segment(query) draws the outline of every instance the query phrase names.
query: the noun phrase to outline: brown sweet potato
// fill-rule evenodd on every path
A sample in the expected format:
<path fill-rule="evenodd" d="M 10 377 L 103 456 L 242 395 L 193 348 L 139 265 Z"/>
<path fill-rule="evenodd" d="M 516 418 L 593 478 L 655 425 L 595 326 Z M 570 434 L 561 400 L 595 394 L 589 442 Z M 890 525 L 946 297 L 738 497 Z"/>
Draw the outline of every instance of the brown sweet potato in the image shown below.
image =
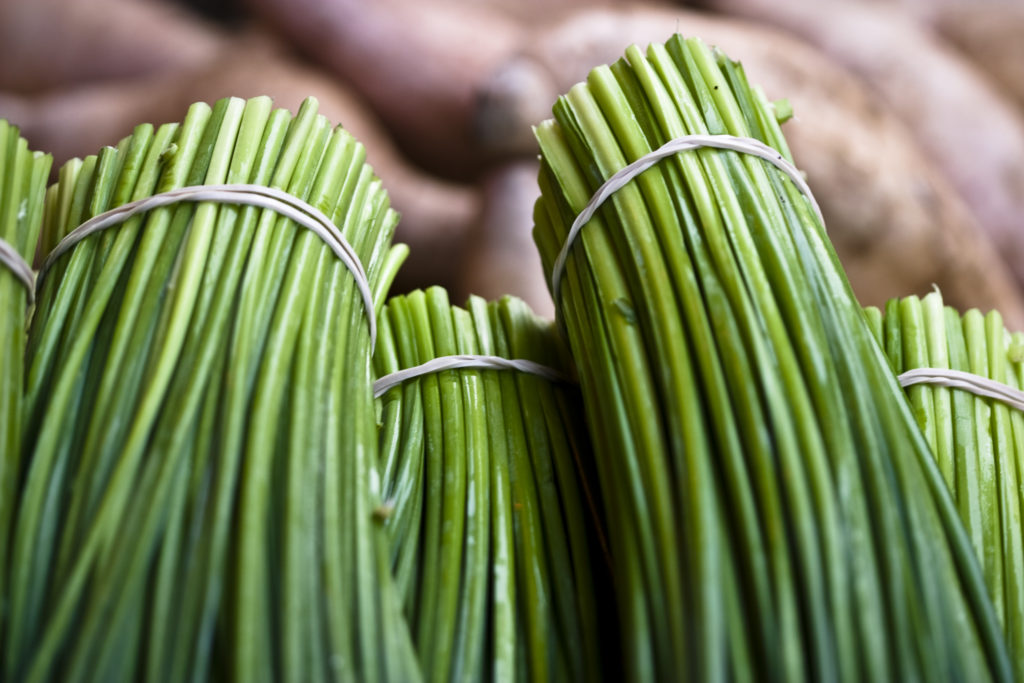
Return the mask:
<path fill-rule="evenodd" d="M 409 243 L 412 252 L 396 286 L 402 288 L 432 284 L 458 285 L 458 265 L 465 234 L 478 220 L 479 202 L 475 188 L 453 184 L 431 177 L 406 162 L 364 104 L 326 75 L 286 56 L 261 37 L 253 36 L 222 44 L 220 56 L 199 67 L 162 73 L 144 78 L 110 80 L 28 96 L 0 93 L 0 116 L 17 123 L 34 148 L 52 152 L 57 166 L 69 157 L 88 155 L 128 134 L 137 123 L 179 120 L 191 102 L 212 101 L 227 96 L 271 95 L 277 105 L 295 110 L 304 97 L 317 96 L 321 111 L 330 121 L 342 124 L 367 147 L 367 157 L 389 192 L 393 205 L 402 215 L 396 239 Z"/>
<path fill-rule="evenodd" d="M 932 24 L 939 34 L 950 42 L 963 54 L 990 77 L 1006 95 L 1015 101 L 1020 111 L 1024 115 L 1024 5 L 998 2 L 956 3 L 935 8 L 931 16 Z"/>
<path fill-rule="evenodd" d="M 35 92 L 62 86 L 77 86 L 89 81 L 151 75 L 205 63 L 216 53 L 224 37 L 220 32 L 187 12 L 168 3 L 148 0 L 2 0 L 0 9 L 0 91 Z"/>
<path fill-rule="evenodd" d="M 500 166 L 487 174 L 483 181 L 482 199 L 484 208 L 481 225 L 468 236 L 460 290 L 492 299 L 508 294 L 517 296 L 527 302 L 538 315 L 550 318 L 554 317 L 554 307 L 546 282 L 539 255 L 532 238 L 533 206 L 539 194 L 537 179 L 540 163 L 535 159 L 522 159 Z"/>
<path fill-rule="evenodd" d="M 1019 5 L 1020 0 L 857 0 L 863 4 L 872 5 L 887 5 L 898 8 L 902 11 L 914 17 L 924 25 L 932 25 L 937 18 L 951 10 L 960 9 L 976 9 L 984 11 L 990 7 L 1001 7 L 1005 8 Z"/>
<path fill-rule="evenodd" d="M 486 6 L 450 0 L 419 2 L 407 0 L 248 0 L 248 5 L 300 50 L 318 61 L 365 98 L 407 155 L 428 170 L 453 177 L 472 178 L 483 166 L 471 126 L 476 84 L 483 82 L 494 68 L 525 41 L 524 31 L 517 21 Z"/>
<path fill-rule="evenodd" d="M 962 307 L 1000 308 L 1012 320 L 1024 323 L 1024 309 L 1018 287 L 990 241 L 948 181 L 920 151 L 904 124 L 857 78 L 817 50 L 782 33 L 754 25 L 678 9 L 639 6 L 627 9 L 582 11 L 540 33 L 503 68 L 496 71 L 498 84 L 486 91 L 478 129 L 493 131 L 487 138 L 508 145 L 528 122 L 515 119 L 514 112 L 536 110 L 536 102 L 549 101 L 586 75 L 592 66 L 619 58 L 626 44 L 664 41 L 673 31 L 699 36 L 743 62 L 751 81 L 763 85 L 769 96 L 789 98 L 797 117 L 783 126 L 797 163 L 805 172 L 826 217 L 829 232 L 859 297 L 866 303 L 882 303 L 886 298 L 912 292 L 925 292 L 937 283 L 950 302 Z M 532 149 L 532 143 L 519 134 L 522 151 Z"/>

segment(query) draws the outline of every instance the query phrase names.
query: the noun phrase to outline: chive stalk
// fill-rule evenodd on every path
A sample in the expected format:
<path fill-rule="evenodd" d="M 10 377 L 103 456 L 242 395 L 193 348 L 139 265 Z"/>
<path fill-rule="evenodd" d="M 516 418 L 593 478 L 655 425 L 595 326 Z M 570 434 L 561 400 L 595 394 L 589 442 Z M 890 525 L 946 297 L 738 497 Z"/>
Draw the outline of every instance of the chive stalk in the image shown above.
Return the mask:
<path fill-rule="evenodd" d="M 21 453 L 24 438 L 22 425 L 24 368 L 22 361 L 26 344 L 26 335 L 33 292 L 28 291 L 11 266 L 0 265 L 0 644 L 9 629 L 9 598 L 5 587 L 8 583 L 14 506 L 23 473 Z M 52 162 L 51 156 L 29 150 L 27 141 L 21 137 L 18 128 L 0 118 L 0 237 L 11 252 L 30 267 L 35 257 L 35 248 L 41 227 L 43 209 L 46 198 L 46 181 Z"/>

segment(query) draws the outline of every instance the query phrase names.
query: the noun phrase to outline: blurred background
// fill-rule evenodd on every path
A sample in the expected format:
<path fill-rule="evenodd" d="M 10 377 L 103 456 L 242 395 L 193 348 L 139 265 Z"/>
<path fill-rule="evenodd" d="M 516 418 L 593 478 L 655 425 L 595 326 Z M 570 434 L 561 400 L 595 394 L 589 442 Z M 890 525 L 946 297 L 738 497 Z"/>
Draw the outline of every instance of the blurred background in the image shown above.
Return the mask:
<path fill-rule="evenodd" d="M 0 116 L 18 125 L 32 147 L 55 155 L 55 169 L 71 157 L 88 155 L 128 134 L 137 123 L 179 121 L 190 103 L 267 94 L 292 110 L 309 94 L 319 98 L 322 113 L 360 138 L 402 217 L 397 238 L 413 248 L 396 290 L 437 284 L 448 287 L 457 302 L 471 292 L 492 298 L 508 293 L 520 296 L 545 316 L 553 311 L 531 235 L 538 154 L 530 127 L 550 116 L 553 102 L 593 67 L 618 59 L 629 45 L 662 42 L 675 32 L 700 37 L 742 62 L 749 77 L 773 99 L 788 99 L 796 115 L 782 129 L 822 208 L 831 238 L 863 304 L 882 304 L 888 298 L 940 288 L 949 305 L 1000 310 L 1012 328 L 1024 327 L 1024 0 L 712 0 L 656 3 L 619 0 L 96 0 L 0 0 Z"/>

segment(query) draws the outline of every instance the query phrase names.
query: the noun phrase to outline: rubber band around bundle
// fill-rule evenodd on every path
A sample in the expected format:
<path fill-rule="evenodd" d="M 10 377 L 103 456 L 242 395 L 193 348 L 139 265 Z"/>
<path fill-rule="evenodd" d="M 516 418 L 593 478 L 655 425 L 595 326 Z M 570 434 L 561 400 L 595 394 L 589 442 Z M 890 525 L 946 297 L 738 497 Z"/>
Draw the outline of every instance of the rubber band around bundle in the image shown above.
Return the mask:
<path fill-rule="evenodd" d="M 0 238 L 0 265 L 4 266 L 25 286 L 28 296 L 29 304 L 34 300 L 35 280 L 34 274 L 31 266 L 17 251 L 10 243 Z"/>
<path fill-rule="evenodd" d="M 533 361 L 522 359 L 509 359 L 497 356 L 486 355 L 458 354 L 435 358 L 421 364 L 385 375 L 375 381 L 373 387 L 374 398 L 378 398 L 391 389 L 410 379 L 446 370 L 461 369 L 483 369 L 514 370 L 531 374 L 556 382 L 572 382 L 571 378 L 557 370 Z"/>
<path fill-rule="evenodd" d="M 968 372 L 949 369 L 935 368 L 918 368 L 902 373 L 897 377 L 902 387 L 906 387 L 919 384 L 928 384 L 965 390 L 979 396 L 995 399 L 1017 410 L 1024 411 L 1024 392 L 1003 383 Z"/>
<path fill-rule="evenodd" d="M 107 228 L 124 222 L 136 215 L 158 208 L 182 202 L 207 202 L 244 205 L 271 210 L 312 231 L 328 246 L 354 276 L 366 311 L 370 331 L 371 349 L 376 343 L 376 320 L 371 289 L 364 269 L 357 254 L 334 223 L 320 210 L 295 196 L 276 188 L 251 184 L 221 184 L 183 187 L 124 204 L 89 219 L 67 234 L 46 258 L 36 279 L 37 291 L 47 271 L 54 262 L 85 238 Z"/>
<path fill-rule="evenodd" d="M 559 299 L 560 285 L 569 252 L 583 226 L 588 222 L 605 201 L 634 178 L 666 158 L 681 152 L 710 147 L 743 153 L 758 157 L 772 164 L 787 175 L 811 204 L 819 220 L 824 223 L 820 208 L 799 169 L 785 159 L 779 151 L 754 138 L 725 135 L 695 135 L 682 136 L 671 140 L 627 165 L 615 173 L 599 187 L 588 203 L 575 219 L 552 269 L 552 288 L 553 300 L 557 303 Z"/>

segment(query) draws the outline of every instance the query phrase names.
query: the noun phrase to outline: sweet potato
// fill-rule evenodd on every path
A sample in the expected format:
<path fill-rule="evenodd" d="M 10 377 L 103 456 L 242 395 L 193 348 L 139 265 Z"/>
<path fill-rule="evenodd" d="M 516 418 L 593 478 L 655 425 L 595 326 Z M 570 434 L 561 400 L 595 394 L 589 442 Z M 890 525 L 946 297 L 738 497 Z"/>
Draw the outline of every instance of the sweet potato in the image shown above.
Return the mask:
<path fill-rule="evenodd" d="M 815 3 L 813 11 L 797 0 L 711 0 L 705 4 L 719 12 L 778 26 L 816 45 L 866 80 L 884 101 L 904 120 L 928 156 L 950 179 L 1013 270 L 1019 282 L 1024 282 L 1024 232 L 1020 231 L 1024 205 L 1024 122 L 1010 101 L 983 74 L 912 15 L 897 6 L 842 0 Z"/>
<path fill-rule="evenodd" d="M 61 86 L 78 86 L 85 82 L 113 78 L 148 76 L 205 63 L 216 53 L 224 37 L 218 30 L 169 3 L 150 0 L 4 0 L 0 9 L 0 91 L 33 92 Z"/>
<path fill-rule="evenodd" d="M 902 11 L 912 16 L 924 25 L 933 25 L 938 18 L 951 10 L 961 9 L 977 9 L 985 12 L 990 7 L 1009 7 L 1019 4 L 1019 0 L 858 0 L 863 4 L 887 5 L 898 8 Z"/>
<path fill-rule="evenodd" d="M 1013 98 L 1022 114 L 1024 114 L 1024 5 L 995 2 L 978 3 L 958 3 L 940 6 L 932 12 L 931 21 L 936 31 L 990 77 L 1007 96 Z"/>
<path fill-rule="evenodd" d="M 582 11 L 540 33 L 497 74 L 495 86 L 485 90 L 478 129 L 492 132 L 484 138 L 505 145 L 516 139 L 524 152 L 533 148 L 520 132 L 529 122 L 515 119 L 514 112 L 536 110 L 536 101 L 549 101 L 586 75 L 592 66 L 619 58 L 626 44 L 662 41 L 673 31 L 699 36 L 743 62 L 751 81 L 763 85 L 769 96 L 789 98 L 797 117 L 783 126 L 798 166 L 804 170 L 826 217 L 829 232 L 859 297 L 865 302 L 883 303 L 886 298 L 909 292 L 925 292 L 937 283 L 950 301 L 961 307 L 1000 308 L 1013 320 L 1024 323 L 1024 308 L 1019 290 L 1008 269 L 957 193 L 917 147 L 905 125 L 857 78 L 817 50 L 782 33 L 743 22 L 675 9 L 637 6 L 629 9 Z"/>
<path fill-rule="evenodd" d="M 20 125 L 24 135 L 35 147 L 53 153 L 57 165 L 70 157 L 90 154 L 128 134 L 137 123 L 177 120 L 193 101 L 212 101 L 227 96 L 249 97 L 262 94 L 273 96 L 277 105 L 295 110 L 306 96 L 318 97 L 321 112 L 333 122 L 342 124 L 366 146 L 368 158 L 389 192 L 394 207 L 402 214 L 397 239 L 408 243 L 413 250 L 396 286 L 402 288 L 432 284 L 458 284 L 457 268 L 465 234 L 476 222 L 479 210 L 476 189 L 439 180 L 416 169 L 403 158 L 364 104 L 331 78 L 283 54 L 262 36 L 252 36 L 223 43 L 218 57 L 199 67 L 172 71 L 143 78 L 110 80 L 28 96 L 0 93 L 0 115 Z"/>
<path fill-rule="evenodd" d="M 405 153 L 426 169 L 452 177 L 471 178 L 484 167 L 471 127 L 476 84 L 483 82 L 493 69 L 526 41 L 520 22 L 486 6 L 449 0 L 418 2 L 407 0 L 286 0 L 248 0 L 248 6 L 266 19 L 269 27 L 280 32 L 298 49 L 327 67 L 330 71 L 361 94 L 380 117 Z"/>
<path fill-rule="evenodd" d="M 508 294 L 523 298 L 538 315 L 550 318 L 554 316 L 554 306 L 549 292 L 537 249 L 532 239 L 533 207 L 539 193 L 537 178 L 540 165 L 536 159 L 524 159 L 510 162 L 496 168 L 485 176 L 482 183 L 483 216 L 479 227 L 468 235 L 461 284 L 461 290 L 494 300 Z"/>

